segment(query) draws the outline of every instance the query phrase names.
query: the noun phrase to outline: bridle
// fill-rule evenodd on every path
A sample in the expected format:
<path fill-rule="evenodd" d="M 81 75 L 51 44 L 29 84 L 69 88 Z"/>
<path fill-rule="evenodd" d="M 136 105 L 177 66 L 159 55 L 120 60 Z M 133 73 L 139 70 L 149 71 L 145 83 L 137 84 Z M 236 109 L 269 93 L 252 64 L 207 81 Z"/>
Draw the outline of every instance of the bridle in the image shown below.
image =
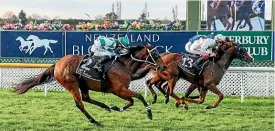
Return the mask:
<path fill-rule="evenodd" d="M 156 67 L 159 66 L 156 62 L 156 61 L 153 56 L 154 55 L 155 55 L 159 52 L 154 48 L 150 50 L 146 47 L 144 46 L 145 47 L 148 54 L 148 55 L 145 60 L 135 58 L 135 56 L 134 58 L 132 54 L 131 53 L 131 58 L 136 61 L 146 63 L 150 63 L 148 64 L 152 65 Z M 151 62 L 147 59 L 151 58 L 153 62 Z"/>

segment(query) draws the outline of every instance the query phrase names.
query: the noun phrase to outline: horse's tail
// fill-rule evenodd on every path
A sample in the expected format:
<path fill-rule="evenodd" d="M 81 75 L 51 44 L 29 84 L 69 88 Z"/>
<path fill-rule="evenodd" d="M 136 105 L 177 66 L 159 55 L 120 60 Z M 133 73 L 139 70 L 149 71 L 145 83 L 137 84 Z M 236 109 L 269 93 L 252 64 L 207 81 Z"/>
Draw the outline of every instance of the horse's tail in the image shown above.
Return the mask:
<path fill-rule="evenodd" d="M 58 42 L 59 41 L 53 40 L 49 40 L 49 42 L 54 44 Z"/>
<path fill-rule="evenodd" d="M 50 82 L 54 80 L 54 71 L 55 65 L 53 65 L 50 67 L 42 73 L 32 78 L 28 79 L 24 81 L 19 84 L 16 84 L 14 88 L 13 86 L 13 92 L 17 93 L 18 94 L 22 94 L 26 92 L 30 89 L 34 87 L 35 86 L 43 84 Z"/>

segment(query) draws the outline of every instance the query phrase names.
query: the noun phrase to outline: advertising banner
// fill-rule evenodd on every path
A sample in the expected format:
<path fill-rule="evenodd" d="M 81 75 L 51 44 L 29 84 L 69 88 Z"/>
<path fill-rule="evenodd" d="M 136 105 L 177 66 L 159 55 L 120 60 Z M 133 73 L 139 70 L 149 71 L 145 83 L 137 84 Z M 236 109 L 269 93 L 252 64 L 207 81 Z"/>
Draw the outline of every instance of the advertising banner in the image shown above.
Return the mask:
<path fill-rule="evenodd" d="M 122 37 L 128 37 L 130 41 L 131 45 L 145 45 L 146 43 L 150 43 L 153 47 L 158 46 L 157 50 L 161 53 L 168 52 L 186 53 L 185 50 L 185 45 L 191 37 L 193 37 L 198 32 L 67 32 L 65 38 L 66 36 L 66 54 L 72 54 L 83 55 L 87 54 L 91 46 L 96 38 L 101 35 L 104 36 L 117 38 Z"/>
<path fill-rule="evenodd" d="M 267 0 L 212 0 L 207 0 L 207 2 L 205 2 L 206 6 L 207 18 L 206 17 L 208 31 L 209 30 L 216 31 L 224 31 L 229 30 L 238 31 L 236 30 L 246 31 L 250 30 L 257 31 L 263 31 L 265 26 L 265 2 L 271 2 Z"/>
<path fill-rule="evenodd" d="M 273 56 L 272 48 L 273 50 L 272 37 L 272 32 L 253 31 L 243 31 L 225 32 L 217 32 L 219 31 L 213 33 L 218 34 L 222 34 L 226 36 L 229 36 L 231 40 L 232 40 L 243 45 L 254 58 L 256 60 L 272 60 L 272 54 Z M 212 32 L 199 32 L 197 33 L 203 35 L 211 33 Z"/>
<path fill-rule="evenodd" d="M 64 33 L 62 32 L 37 32 L 31 31 L 33 32 L 21 31 L 2 31 L 1 34 L 1 57 L 26 57 L 31 58 L 29 57 L 48 58 L 61 58 L 64 54 L 63 48 L 64 44 L 63 39 L 65 38 L 63 37 Z"/>

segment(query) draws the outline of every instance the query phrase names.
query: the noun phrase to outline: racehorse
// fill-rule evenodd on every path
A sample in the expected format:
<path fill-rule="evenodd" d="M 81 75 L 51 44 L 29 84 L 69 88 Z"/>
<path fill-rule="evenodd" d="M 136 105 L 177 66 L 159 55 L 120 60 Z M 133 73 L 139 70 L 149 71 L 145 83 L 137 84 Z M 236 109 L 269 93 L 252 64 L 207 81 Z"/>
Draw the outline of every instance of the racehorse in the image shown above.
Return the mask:
<path fill-rule="evenodd" d="M 185 100 L 189 102 L 196 103 L 200 104 L 204 102 L 206 93 L 207 93 L 208 89 L 220 97 L 219 98 L 214 105 L 207 105 L 206 109 L 216 108 L 223 99 L 223 95 L 216 86 L 218 85 L 222 78 L 234 59 L 239 59 L 248 63 L 253 62 L 253 58 L 242 45 L 226 41 L 222 47 L 224 52 L 222 56 L 217 60 L 213 61 L 209 61 L 205 68 L 201 71 L 201 75 L 197 76 L 193 76 L 182 70 L 178 66 L 179 62 L 186 56 L 176 53 L 171 53 L 167 54 L 162 57 L 163 61 L 167 64 L 167 71 L 170 77 L 168 83 L 169 95 L 176 99 L 176 108 Z M 183 99 L 174 94 L 173 91 L 176 83 L 180 78 L 184 79 L 191 83 L 192 83 L 188 89 L 188 94 L 184 95 L 187 96 L 197 87 L 200 87 L 200 100 L 194 100 L 190 98 L 185 98 Z M 154 91 L 151 86 L 156 83 L 158 88 L 163 94 L 165 90 L 161 90 L 160 86 L 165 82 L 159 75 L 150 79 L 146 82 L 153 96 L 153 101 L 152 103 L 156 101 L 156 95 Z M 183 108 L 188 109 L 185 104 Z M 168 101 L 166 99 L 166 104 Z"/>
<path fill-rule="evenodd" d="M 106 72 L 106 82 L 107 86 L 105 92 L 112 93 L 117 96 L 130 102 L 124 106 L 119 108 L 116 106 L 109 107 L 103 103 L 97 101 L 90 98 L 88 92 L 90 90 L 102 92 L 100 85 L 100 81 L 90 80 L 92 79 L 87 79 L 76 74 L 77 68 L 81 61 L 84 56 L 76 55 L 68 55 L 62 58 L 54 65 L 50 67 L 42 73 L 37 76 L 16 85 L 13 91 L 18 94 L 22 94 L 26 92 L 35 86 L 43 84 L 51 81 L 54 77 L 64 88 L 70 92 L 74 99 L 76 105 L 81 111 L 88 119 L 89 121 L 97 126 L 103 126 L 91 117 L 84 107 L 83 101 L 96 105 L 109 111 L 114 110 L 122 112 L 134 104 L 132 97 L 134 97 L 140 100 L 146 108 L 147 114 L 149 119 L 152 119 L 152 115 L 150 107 L 145 100 L 143 96 L 139 94 L 128 89 L 130 82 L 137 71 L 144 63 L 153 65 L 159 72 L 164 71 L 166 67 L 160 56 L 158 51 L 148 44 L 144 46 L 137 46 L 129 48 L 129 53 L 121 56 L 117 58 L 117 59 Z M 134 79 L 138 79 L 145 76 L 147 74 L 142 74 L 136 75 Z"/>

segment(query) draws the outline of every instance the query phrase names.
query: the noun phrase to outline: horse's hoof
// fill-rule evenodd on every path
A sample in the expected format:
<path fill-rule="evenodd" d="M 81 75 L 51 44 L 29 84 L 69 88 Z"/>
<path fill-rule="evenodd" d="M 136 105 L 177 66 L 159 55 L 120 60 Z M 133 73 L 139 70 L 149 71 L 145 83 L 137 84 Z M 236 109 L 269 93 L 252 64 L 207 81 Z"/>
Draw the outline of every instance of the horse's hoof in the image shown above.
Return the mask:
<path fill-rule="evenodd" d="M 110 109 L 114 110 L 119 111 L 119 108 L 116 106 L 111 106 Z"/>
<path fill-rule="evenodd" d="M 208 107 L 207 105 L 205 109 L 211 109 L 211 106 L 209 104 Z"/>
<path fill-rule="evenodd" d="M 175 103 L 176 108 L 177 108 L 181 105 L 179 103 Z"/>
<path fill-rule="evenodd" d="M 111 112 L 111 109 L 109 108 L 105 108 L 106 111 Z"/>
<path fill-rule="evenodd" d="M 184 109 L 187 110 L 190 108 L 188 106 L 184 106 Z"/>
<path fill-rule="evenodd" d="M 154 100 L 150 103 L 153 104 L 157 103 L 156 102 L 156 100 Z"/>
<path fill-rule="evenodd" d="M 167 104 L 169 102 L 169 98 L 166 98 L 165 100 L 165 104 Z"/>
<path fill-rule="evenodd" d="M 150 120 L 152 120 L 152 115 L 151 110 L 150 112 L 149 110 L 147 115 Z"/>
<path fill-rule="evenodd" d="M 97 127 L 103 127 L 103 125 L 98 122 L 94 122 L 94 125 Z"/>

